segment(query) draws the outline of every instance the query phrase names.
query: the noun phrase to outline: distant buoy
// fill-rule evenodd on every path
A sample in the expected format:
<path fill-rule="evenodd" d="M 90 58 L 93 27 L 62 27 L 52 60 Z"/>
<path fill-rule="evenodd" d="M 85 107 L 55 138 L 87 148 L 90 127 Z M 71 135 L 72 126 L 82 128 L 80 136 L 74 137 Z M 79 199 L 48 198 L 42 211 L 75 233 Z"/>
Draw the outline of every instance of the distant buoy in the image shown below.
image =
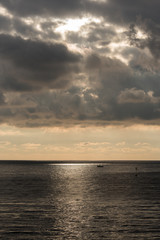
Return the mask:
<path fill-rule="evenodd" d="M 138 176 L 138 171 L 137 173 L 138 169 L 136 166 L 135 170 L 136 172 L 135 176 Z"/>

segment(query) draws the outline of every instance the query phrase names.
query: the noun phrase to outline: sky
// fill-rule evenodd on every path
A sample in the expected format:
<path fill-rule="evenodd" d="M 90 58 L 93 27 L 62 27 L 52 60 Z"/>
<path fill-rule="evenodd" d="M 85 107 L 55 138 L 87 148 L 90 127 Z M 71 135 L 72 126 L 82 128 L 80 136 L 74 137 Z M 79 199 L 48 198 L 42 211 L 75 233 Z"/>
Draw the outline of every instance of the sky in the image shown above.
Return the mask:
<path fill-rule="evenodd" d="M 53 0 L 0 0 L 0 160 L 160 160 L 160 17 L 159 12 L 160 4 L 158 0 Z"/>

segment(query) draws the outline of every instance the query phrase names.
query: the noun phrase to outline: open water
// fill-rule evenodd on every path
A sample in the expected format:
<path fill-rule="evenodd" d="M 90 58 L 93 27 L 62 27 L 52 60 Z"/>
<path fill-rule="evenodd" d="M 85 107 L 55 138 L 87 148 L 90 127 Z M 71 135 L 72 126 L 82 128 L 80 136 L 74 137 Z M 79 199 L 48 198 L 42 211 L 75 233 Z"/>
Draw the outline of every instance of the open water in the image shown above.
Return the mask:
<path fill-rule="evenodd" d="M 160 163 L 134 162 L 135 163 L 123 162 L 116 163 L 112 162 L 107 162 L 104 166 L 99 168 L 96 164 L 68 164 L 14 163 L 0 163 L 0 239 L 5 240 L 16 240 L 20 239 L 37 240 L 64 239 L 101 240 L 105 239 L 112 240 L 122 239 L 130 240 L 134 239 L 139 240 L 149 240 L 160 239 Z"/>

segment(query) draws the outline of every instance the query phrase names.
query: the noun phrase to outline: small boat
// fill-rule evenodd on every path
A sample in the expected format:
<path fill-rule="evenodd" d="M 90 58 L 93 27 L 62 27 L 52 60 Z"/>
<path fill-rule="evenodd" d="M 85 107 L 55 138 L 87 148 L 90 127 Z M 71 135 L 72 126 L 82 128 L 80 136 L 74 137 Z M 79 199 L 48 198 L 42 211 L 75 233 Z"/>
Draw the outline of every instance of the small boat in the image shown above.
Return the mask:
<path fill-rule="evenodd" d="M 103 167 L 103 165 L 99 165 L 101 164 L 97 165 L 97 167 Z"/>

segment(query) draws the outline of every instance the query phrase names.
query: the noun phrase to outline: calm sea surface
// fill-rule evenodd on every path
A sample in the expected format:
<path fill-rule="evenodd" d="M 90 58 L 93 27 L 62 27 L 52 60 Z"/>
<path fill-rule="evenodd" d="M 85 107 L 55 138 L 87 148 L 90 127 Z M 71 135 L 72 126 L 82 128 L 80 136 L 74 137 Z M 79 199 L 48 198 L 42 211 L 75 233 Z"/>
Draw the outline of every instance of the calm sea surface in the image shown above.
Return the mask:
<path fill-rule="evenodd" d="M 160 239 L 160 163 L 114 163 L 110 162 L 99 168 L 96 164 L 58 164 L 19 164 L 13 163 L 0 164 L 0 239 L 5 240 L 25 239 L 32 240 L 66 239 L 99 240 L 105 239 L 112 240 L 122 239 L 130 240 L 134 239 L 139 240 L 149 240 Z"/>

